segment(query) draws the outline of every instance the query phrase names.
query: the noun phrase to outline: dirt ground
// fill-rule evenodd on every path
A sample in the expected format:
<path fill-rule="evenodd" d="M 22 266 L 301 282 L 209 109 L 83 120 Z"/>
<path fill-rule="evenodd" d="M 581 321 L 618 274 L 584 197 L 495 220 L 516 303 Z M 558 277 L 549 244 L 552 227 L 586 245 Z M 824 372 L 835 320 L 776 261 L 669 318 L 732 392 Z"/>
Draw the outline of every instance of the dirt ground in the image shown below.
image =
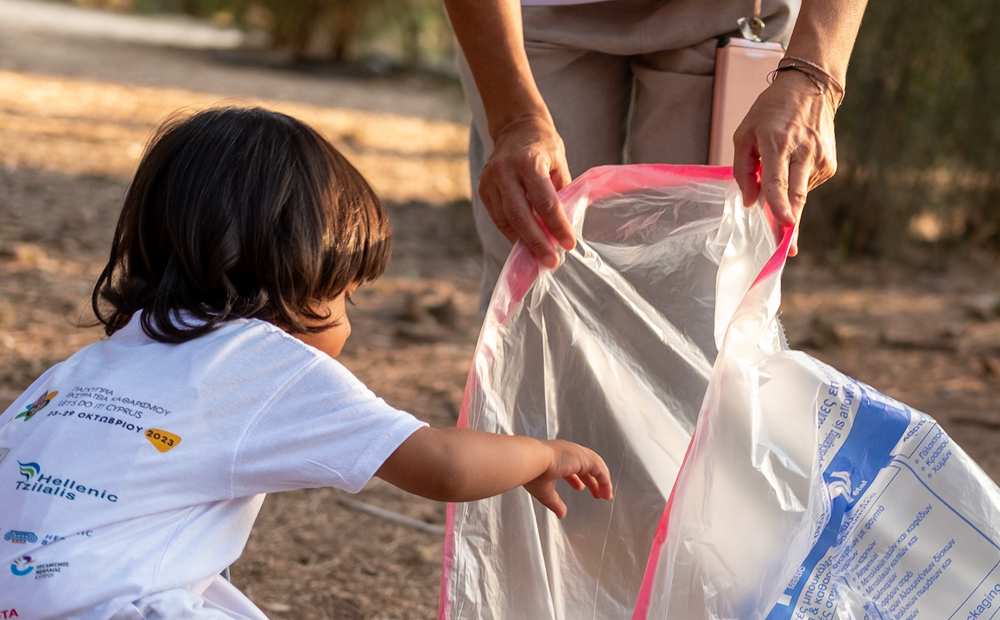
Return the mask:
<path fill-rule="evenodd" d="M 351 77 L 323 69 L 295 70 L 239 51 L 143 44 L 60 28 L 52 19 L 17 19 L 24 3 L 0 2 L 0 142 L 0 409 L 43 370 L 101 335 L 95 328 L 82 328 L 92 283 L 103 262 L 126 184 L 150 132 L 169 113 L 226 102 L 257 102 L 304 118 L 343 148 L 389 204 L 396 235 L 395 259 L 388 276 L 357 294 L 353 338 L 342 361 L 388 401 L 443 426 L 454 422 L 478 327 L 476 300 L 479 251 L 467 202 L 464 112 L 458 87 L 425 77 Z M 833 267 L 810 263 L 808 246 L 786 274 L 784 318 L 792 344 L 916 407 L 932 413 L 995 480 L 1000 476 L 1000 411 L 994 403 L 1000 389 L 1000 284 L 995 257 L 950 256 L 905 264 L 853 263 Z M 436 611 L 441 537 L 364 514 L 342 504 L 345 495 L 329 489 L 273 495 L 267 500 L 243 558 L 233 567 L 233 580 L 275 619 L 430 618 Z M 374 481 L 357 499 L 433 524 L 443 524 L 444 508 Z"/>

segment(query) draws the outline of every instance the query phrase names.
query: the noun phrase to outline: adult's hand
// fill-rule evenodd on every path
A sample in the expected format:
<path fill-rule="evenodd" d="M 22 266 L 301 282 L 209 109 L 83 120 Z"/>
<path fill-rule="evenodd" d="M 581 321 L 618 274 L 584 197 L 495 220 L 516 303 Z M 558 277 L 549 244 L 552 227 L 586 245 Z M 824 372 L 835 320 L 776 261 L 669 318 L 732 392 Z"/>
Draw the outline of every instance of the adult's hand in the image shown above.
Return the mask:
<path fill-rule="evenodd" d="M 569 250 L 574 244 L 572 228 L 555 193 L 570 181 L 563 145 L 532 75 L 524 45 L 520 0 L 444 0 L 447 12 L 473 76 L 487 117 L 489 134 L 493 139 L 493 150 L 481 174 L 478 191 L 490 216 L 500 231 L 512 242 L 522 241 L 544 266 L 555 267 L 558 263 L 558 253 L 551 238 Z"/>
<path fill-rule="evenodd" d="M 746 206 L 752 206 L 761 194 L 779 224 L 795 228 L 789 255 L 797 255 L 798 227 L 808 192 L 831 178 L 836 172 L 836 149 L 834 129 L 835 102 L 829 93 L 820 93 L 810 78 L 796 71 L 782 71 L 755 102 L 734 135 L 735 152 L 734 173 Z"/>
<path fill-rule="evenodd" d="M 552 268 L 559 264 L 557 251 L 547 232 L 564 248 L 571 249 L 575 243 L 571 225 L 556 194 L 570 179 L 563 143 L 550 119 L 532 115 L 519 118 L 501 127 L 494 137 L 494 147 L 481 175 L 478 190 L 488 212 L 499 230 L 512 242 L 523 241 L 535 257 L 546 266 Z"/>

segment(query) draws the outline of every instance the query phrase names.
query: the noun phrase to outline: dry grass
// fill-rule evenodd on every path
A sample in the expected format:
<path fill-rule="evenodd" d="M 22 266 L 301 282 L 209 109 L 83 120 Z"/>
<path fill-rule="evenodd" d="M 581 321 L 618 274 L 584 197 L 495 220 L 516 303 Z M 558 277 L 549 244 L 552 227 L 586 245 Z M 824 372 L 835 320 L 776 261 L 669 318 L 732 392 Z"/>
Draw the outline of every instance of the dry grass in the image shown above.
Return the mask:
<path fill-rule="evenodd" d="M 0 164 L 10 168 L 27 168 L 73 175 L 97 175 L 126 179 L 130 176 L 153 129 L 170 115 L 222 105 L 260 105 L 293 115 L 316 127 L 343 150 L 385 199 L 395 201 L 451 202 L 469 196 L 465 159 L 467 128 L 454 122 L 392 114 L 342 109 L 267 99 L 232 97 L 222 93 L 209 93 L 173 88 L 126 85 L 87 80 L 0 71 L 0 143 L 14 147 L 0 150 Z"/>

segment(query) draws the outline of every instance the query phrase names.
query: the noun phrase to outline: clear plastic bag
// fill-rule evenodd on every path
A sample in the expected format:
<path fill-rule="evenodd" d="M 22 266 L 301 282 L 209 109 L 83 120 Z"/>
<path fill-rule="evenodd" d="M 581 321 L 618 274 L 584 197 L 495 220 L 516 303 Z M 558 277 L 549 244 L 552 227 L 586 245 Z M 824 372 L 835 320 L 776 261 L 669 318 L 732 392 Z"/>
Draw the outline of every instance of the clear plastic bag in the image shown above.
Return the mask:
<path fill-rule="evenodd" d="M 441 618 L 674 618 L 688 620 L 815 618 L 988 618 L 1000 608 L 1000 495 L 994 483 L 929 418 L 798 352 L 787 350 L 777 318 L 780 277 L 790 238 L 786 231 L 776 248 L 775 231 L 763 209 L 743 209 L 729 168 L 641 165 L 594 168 L 561 192 L 561 197 L 580 234 L 579 243 L 557 271 L 540 271 L 525 247 L 515 246 L 492 299 L 471 369 L 459 424 L 490 431 L 570 439 L 594 448 L 606 458 L 616 483 L 616 499 L 611 505 L 567 491 L 568 516 L 561 522 L 520 490 L 479 502 L 449 506 L 440 609 Z"/>

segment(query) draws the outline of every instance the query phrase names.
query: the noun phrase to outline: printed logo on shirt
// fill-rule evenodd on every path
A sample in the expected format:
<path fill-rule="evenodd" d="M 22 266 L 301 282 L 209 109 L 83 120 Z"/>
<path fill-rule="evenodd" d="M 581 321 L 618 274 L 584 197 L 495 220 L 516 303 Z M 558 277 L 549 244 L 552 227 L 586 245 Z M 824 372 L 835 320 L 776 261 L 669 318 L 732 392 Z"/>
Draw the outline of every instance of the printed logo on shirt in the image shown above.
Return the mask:
<path fill-rule="evenodd" d="M 43 545 L 49 545 L 71 537 L 77 537 L 77 536 L 90 538 L 94 534 L 93 530 L 83 530 L 66 536 L 55 534 L 47 534 L 42 538 L 41 543 Z"/>
<path fill-rule="evenodd" d="M 7 609 L 0 609 L 0 620 L 6 620 L 16 618 L 20 618 L 16 609 L 14 608 Z"/>
<path fill-rule="evenodd" d="M 74 386 L 64 398 L 60 400 L 60 407 L 68 412 L 63 415 L 74 415 L 78 413 L 84 413 L 95 416 L 115 416 L 119 418 L 132 418 L 140 420 L 147 416 L 154 414 L 161 416 L 168 416 L 171 411 L 156 403 L 120 394 L 116 394 L 114 390 L 101 386 Z"/>
<path fill-rule="evenodd" d="M 20 475 L 24 476 L 26 481 L 30 482 L 34 477 L 40 473 L 40 468 L 39 464 L 34 462 L 24 463 L 18 461 Z"/>
<path fill-rule="evenodd" d="M 33 544 L 38 542 L 38 537 L 34 532 L 15 530 L 12 529 L 7 531 L 4 536 L 4 540 L 13 544 Z"/>
<path fill-rule="evenodd" d="M 32 556 L 24 555 L 16 559 L 11 563 L 10 568 L 11 573 L 16 576 L 26 576 L 34 571 L 33 561 L 31 557 Z"/>
<path fill-rule="evenodd" d="M 147 439 L 159 452 L 164 453 L 171 450 L 181 443 L 181 437 L 168 431 L 158 428 L 151 428 L 146 430 L 145 435 Z"/>
<path fill-rule="evenodd" d="M 59 391 L 50 391 L 44 393 L 32 403 L 26 406 L 25 410 L 17 415 L 14 419 L 22 419 L 26 421 L 31 419 L 34 415 L 44 408 L 58 395 Z"/>
<path fill-rule="evenodd" d="M 12 544 L 34 544 L 39 542 L 39 535 L 34 532 L 11 529 L 7 531 L 3 538 L 3 540 Z M 55 543 L 68 538 L 77 536 L 91 538 L 94 534 L 94 530 L 82 530 L 65 536 L 57 534 L 45 534 L 41 537 L 40 542 L 43 546 Z"/>
<path fill-rule="evenodd" d="M 112 427 L 135 433 L 142 433 L 144 429 L 143 426 L 112 416 L 92 413 L 70 409 L 60 408 L 50 412 L 45 416 L 48 418 L 55 417 L 64 418 L 74 418 L 86 421 L 109 425 Z"/>
<path fill-rule="evenodd" d="M 25 463 L 18 461 L 20 473 L 26 480 L 15 482 L 15 489 L 24 492 L 42 493 L 48 495 L 74 501 L 79 497 L 93 497 L 99 500 L 116 503 L 120 500 L 118 495 L 105 489 L 90 486 L 68 477 L 42 473 L 41 466 L 35 462 Z"/>
<path fill-rule="evenodd" d="M 153 414 L 165 416 L 172 412 L 158 404 L 117 394 L 111 389 L 99 386 L 75 386 L 59 400 L 56 408 L 47 413 L 45 417 L 66 420 L 74 420 L 102 424 L 131 433 L 144 434 L 145 429 L 142 419 Z"/>
<path fill-rule="evenodd" d="M 68 568 L 69 562 L 51 562 L 36 564 L 31 556 L 23 555 L 15 560 L 10 566 L 10 570 L 13 575 L 20 577 L 25 577 L 33 573 L 35 580 L 51 578 L 61 573 L 62 569 Z"/>

